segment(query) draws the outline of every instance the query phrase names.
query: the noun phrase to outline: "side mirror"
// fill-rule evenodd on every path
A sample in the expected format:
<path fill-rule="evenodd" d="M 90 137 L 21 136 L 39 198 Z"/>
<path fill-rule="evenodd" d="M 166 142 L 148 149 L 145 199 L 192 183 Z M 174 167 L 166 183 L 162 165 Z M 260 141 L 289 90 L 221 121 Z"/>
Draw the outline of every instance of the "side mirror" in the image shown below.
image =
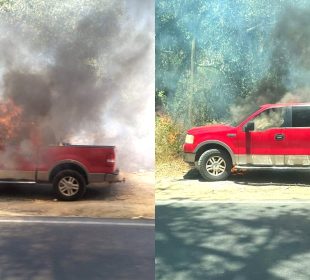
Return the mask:
<path fill-rule="evenodd" d="M 246 132 L 253 131 L 254 129 L 254 122 L 249 122 L 243 127 L 243 131 Z"/>

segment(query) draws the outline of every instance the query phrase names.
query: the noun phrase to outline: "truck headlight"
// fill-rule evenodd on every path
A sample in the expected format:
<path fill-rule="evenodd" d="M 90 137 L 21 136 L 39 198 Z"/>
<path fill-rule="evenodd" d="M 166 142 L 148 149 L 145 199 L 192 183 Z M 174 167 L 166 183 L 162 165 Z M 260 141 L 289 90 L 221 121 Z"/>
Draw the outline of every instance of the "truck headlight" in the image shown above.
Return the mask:
<path fill-rule="evenodd" d="M 185 143 L 188 144 L 193 144 L 194 142 L 194 136 L 192 135 L 187 134 L 185 139 Z"/>

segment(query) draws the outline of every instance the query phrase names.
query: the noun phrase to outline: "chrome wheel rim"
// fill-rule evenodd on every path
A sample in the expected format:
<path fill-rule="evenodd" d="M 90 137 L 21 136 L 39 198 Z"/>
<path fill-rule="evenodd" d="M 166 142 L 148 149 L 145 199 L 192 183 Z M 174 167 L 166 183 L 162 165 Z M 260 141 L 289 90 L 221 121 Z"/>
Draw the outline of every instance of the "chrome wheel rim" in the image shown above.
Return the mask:
<path fill-rule="evenodd" d="M 218 156 L 215 156 L 211 157 L 207 160 L 206 167 L 207 172 L 213 176 L 219 176 L 223 174 L 225 172 L 226 168 L 226 163 L 224 159 L 222 157 Z"/>
<path fill-rule="evenodd" d="M 71 176 L 66 176 L 60 180 L 58 184 L 58 188 L 61 194 L 65 196 L 72 196 L 74 195 L 78 192 L 79 188 L 79 184 L 76 178 L 75 178 Z"/>

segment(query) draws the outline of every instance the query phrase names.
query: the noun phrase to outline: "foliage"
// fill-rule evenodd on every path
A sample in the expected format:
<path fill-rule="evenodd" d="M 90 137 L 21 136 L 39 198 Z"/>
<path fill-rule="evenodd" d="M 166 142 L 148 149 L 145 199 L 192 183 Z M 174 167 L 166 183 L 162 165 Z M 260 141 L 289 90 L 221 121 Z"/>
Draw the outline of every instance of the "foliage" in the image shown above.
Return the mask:
<path fill-rule="evenodd" d="M 7 8 L 10 4 L 11 6 L 11 2 L 13 1 L 9 0 L 0 0 L 0 8 Z"/>
<path fill-rule="evenodd" d="M 167 115 L 161 115 L 156 117 L 155 144 L 156 142 L 155 154 L 157 163 L 160 162 L 167 162 L 181 155 L 181 148 L 184 141 L 184 128 L 180 126 L 180 125 L 173 121 L 171 117 Z"/>
<path fill-rule="evenodd" d="M 236 103 L 249 96 L 255 96 L 267 92 L 277 99 L 286 91 L 298 86 L 291 81 L 291 70 L 293 55 L 297 55 L 296 60 L 301 60 L 300 54 L 307 52 L 307 40 L 299 38 L 310 38 L 307 31 L 310 4 L 304 0 L 282 0 L 278 1 L 264 0 L 260 1 L 252 0 L 214 0 L 210 1 L 198 0 L 158 0 L 156 4 L 156 97 L 157 107 L 164 105 L 163 110 L 172 115 L 174 119 L 181 121 L 187 126 L 198 125 L 214 119 L 220 120 L 228 117 L 231 104 Z M 298 46 L 291 46 L 291 37 L 298 42 Z M 158 98 L 159 94 L 167 99 L 165 104 L 160 103 L 163 98 Z"/>
<path fill-rule="evenodd" d="M 68 53 L 73 48 L 81 50 L 79 56 L 85 58 L 85 65 L 92 67 L 98 67 L 98 61 L 93 59 L 98 56 L 90 51 L 89 54 L 82 53 L 85 47 L 91 50 L 96 49 L 92 40 L 93 34 L 100 34 L 99 26 L 103 33 L 108 27 L 106 22 L 99 22 L 98 17 L 101 21 L 100 14 L 103 15 L 109 11 L 113 11 L 113 15 L 121 15 L 122 0 L 117 3 L 106 0 L 71 0 L 65 1 L 21 0 L 14 1 L 8 0 L 4 6 L 0 10 L 0 15 L 3 25 L 3 29 L 7 32 L 18 34 L 14 40 L 24 41 L 34 51 L 41 54 L 36 57 L 42 57 L 48 61 L 48 63 L 52 63 L 55 55 L 55 49 L 60 47 L 68 49 Z M 71 46 L 77 44 L 77 41 L 83 42 L 83 46 Z"/>

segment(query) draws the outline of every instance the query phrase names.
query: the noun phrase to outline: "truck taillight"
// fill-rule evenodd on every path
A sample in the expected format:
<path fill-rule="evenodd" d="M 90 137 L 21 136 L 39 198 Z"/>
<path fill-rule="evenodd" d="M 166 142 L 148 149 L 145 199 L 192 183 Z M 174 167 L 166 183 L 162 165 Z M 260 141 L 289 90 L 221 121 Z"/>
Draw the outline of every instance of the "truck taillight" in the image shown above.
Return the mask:
<path fill-rule="evenodd" d="M 111 153 L 107 155 L 106 162 L 108 165 L 113 166 L 115 165 L 115 160 L 116 162 L 115 158 L 115 154 L 113 153 Z"/>

